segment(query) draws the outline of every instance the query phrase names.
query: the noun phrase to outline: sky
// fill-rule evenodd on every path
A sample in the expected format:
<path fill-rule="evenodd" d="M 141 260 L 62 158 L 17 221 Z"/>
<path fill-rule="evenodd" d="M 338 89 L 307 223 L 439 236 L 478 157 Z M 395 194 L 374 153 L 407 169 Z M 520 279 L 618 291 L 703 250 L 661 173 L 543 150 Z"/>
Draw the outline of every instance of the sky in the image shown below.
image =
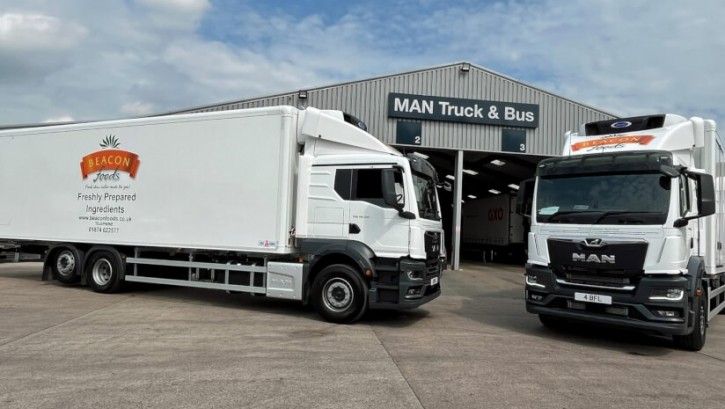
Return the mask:
<path fill-rule="evenodd" d="M 577 102 L 624 117 L 668 112 L 714 119 L 725 125 L 725 1 L 715 0 L 501 0 L 405 0 L 339 1 L 283 0 L 0 0 L 0 125 L 127 118 L 340 83 L 466 61 Z"/>

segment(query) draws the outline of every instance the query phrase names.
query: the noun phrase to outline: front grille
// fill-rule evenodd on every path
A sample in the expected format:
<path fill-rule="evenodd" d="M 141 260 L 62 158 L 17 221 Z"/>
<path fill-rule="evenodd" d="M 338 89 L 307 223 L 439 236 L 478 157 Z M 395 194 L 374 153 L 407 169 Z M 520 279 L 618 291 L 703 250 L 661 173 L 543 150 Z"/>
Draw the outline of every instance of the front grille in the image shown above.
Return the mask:
<path fill-rule="evenodd" d="M 632 284 L 632 280 L 627 277 L 614 277 L 600 276 L 584 274 L 570 273 L 566 273 L 565 276 L 566 280 L 573 283 L 591 284 L 598 285 L 603 285 L 622 286 Z"/>
<path fill-rule="evenodd" d="M 426 276 L 428 277 L 435 276 L 439 275 L 440 271 L 440 260 L 438 259 L 431 259 L 426 261 Z"/>
<path fill-rule="evenodd" d="M 435 259 L 439 258 L 441 247 L 442 246 L 441 239 L 441 232 L 427 231 L 424 235 L 424 241 L 426 256 L 427 260 Z"/>
<path fill-rule="evenodd" d="M 617 242 L 607 243 L 603 240 L 596 246 L 588 246 L 585 240 L 566 240 L 548 239 L 548 246 L 551 263 L 554 269 L 562 271 L 568 270 L 586 272 L 594 272 L 598 275 L 621 275 L 628 276 L 639 275 L 643 270 L 648 246 L 646 242 Z"/>
<path fill-rule="evenodd" d="M 551 261 L 551 266 L 559 284 L 577 287 L 588 287 L 603 288 L 622 291 L 634 290 L 639 283 L 644 273 L 643 267 L 647 249 L 647 242 L 614 242 L 610 243 L 600 240 L 596 241 L 596 245 L 587 243 L 593 240 L 565 240 L 549 239 L 548 244 Z"/>
<path fill-rule="evenodd" d="M 559 284 L 566 284 L 574 286 L 607 288 L 615 290 L 632 290 L 639 283 L 641 276 L 624 276 L 615 274 L 613 275 L 601 275 L 598 271 L 586 272 L 587 273 L 568 271 L 555 271 Z"/>

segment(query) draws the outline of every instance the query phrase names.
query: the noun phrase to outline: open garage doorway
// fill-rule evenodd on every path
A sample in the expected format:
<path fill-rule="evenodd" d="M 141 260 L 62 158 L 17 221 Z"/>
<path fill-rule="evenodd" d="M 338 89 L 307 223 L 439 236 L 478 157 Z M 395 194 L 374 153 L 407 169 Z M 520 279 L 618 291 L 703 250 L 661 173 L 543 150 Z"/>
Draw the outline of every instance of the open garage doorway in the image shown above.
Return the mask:
<path fill-rule="evenodd" d="M 443 225 L 445 233 L 445 242 L 449 260 L 483 261 L 490 261 L 521 264 L 525 261 L 525 248 L 528 226 L 523 218 L 515 214 L 515 199 L 521 182 L 533 177 L 538 163 L 548 157 L 497 152 L 487 152 L 465 151 L 463 155 L 460 230 L 459 243 L 457 250 L 454 245 L 454 219 L 456 208 L 453 189 L 439 188 Z M 395 147 L 405 153 L 415 153 L 426 159 L 436 168 L 441 183 L 447 182 L 453 187 L 457 181 L 455 173 L 457 151 L 453 150 L 430 149 L 399 146 Z"/>

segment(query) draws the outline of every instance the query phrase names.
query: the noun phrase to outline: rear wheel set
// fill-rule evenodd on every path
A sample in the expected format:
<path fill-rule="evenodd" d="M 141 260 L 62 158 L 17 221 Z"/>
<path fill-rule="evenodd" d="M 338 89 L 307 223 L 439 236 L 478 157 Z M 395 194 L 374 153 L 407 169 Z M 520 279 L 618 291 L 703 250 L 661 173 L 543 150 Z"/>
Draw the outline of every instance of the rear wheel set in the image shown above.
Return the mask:
<path fill-rule="evenodd" d="M 121 280 L 124 264 L 118 253 L 107 250 L 99 250 L 92 253 L 87 261 L 85 270 L 88 283 L 91 289 L 96 292 L 107 293 L 117 292 L 121 286 L 122 280 Z"/>
<path fill-rule="evenodd" d="M 80 254 L 76 248 L 70 245 L 56 248 L 51 251 L 47 264 L 51 271 L 53 278 L 62 283 L 67 284 L 72 284 L 78 282 L 80 277 L 82 262 Z"/>

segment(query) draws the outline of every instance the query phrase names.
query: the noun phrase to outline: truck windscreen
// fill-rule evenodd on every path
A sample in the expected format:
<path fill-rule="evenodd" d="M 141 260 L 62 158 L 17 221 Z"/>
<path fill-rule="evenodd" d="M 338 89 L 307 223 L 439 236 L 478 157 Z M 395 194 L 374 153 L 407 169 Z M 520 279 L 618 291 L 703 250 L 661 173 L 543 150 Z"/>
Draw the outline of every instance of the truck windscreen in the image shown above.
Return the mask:
<path fill-rule="evenodd" d="M 664 224 L 668 215 L 672 179 L 660 173 L 629 173 L 546 178 L 539 178 L 537 187 L 536 206 L 536 221 L 543 223 L 598 224 Z"/>
<path fill-rule="evenodd" d="M 431 177 L 421 173 L 413 172 L 413 182 L 417 204 L 418 205 L 419 217 L 431 220 L 440 220 L 440 216 L 438 213 L 438 206 L 437 199 L 436 184 Z"/>

